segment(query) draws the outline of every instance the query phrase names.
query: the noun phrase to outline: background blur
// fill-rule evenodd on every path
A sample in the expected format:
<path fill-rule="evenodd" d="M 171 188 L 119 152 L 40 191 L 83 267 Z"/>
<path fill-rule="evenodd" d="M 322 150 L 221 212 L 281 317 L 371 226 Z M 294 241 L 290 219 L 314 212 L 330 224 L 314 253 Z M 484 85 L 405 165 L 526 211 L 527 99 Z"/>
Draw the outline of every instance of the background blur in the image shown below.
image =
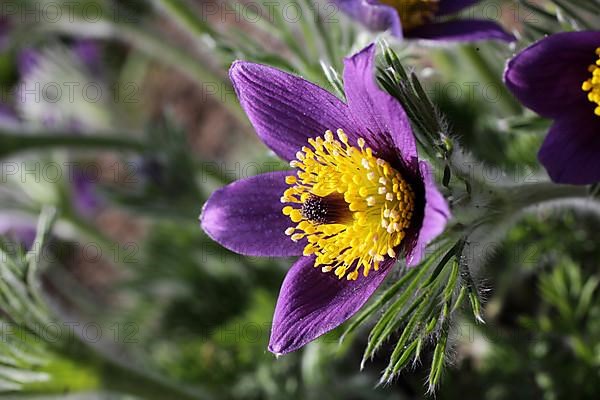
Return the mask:
<path fill-rule="evenodd" d="M 59 1 L 1 0 L 0 31 L 0 232 L 3 236 L 0 266 L 0 389 L 3 397 L 68 398 L 365 399 L 411 399 L 425 396 L 429 356 L 424 350 L 423 365 L 414 365 L 391 384 L 377 385 L 389 348 L 359 371 L 367 331 L 363 329 L 339 346 L 337 330 L 293 354 L 277 359 L 266 350 L 277 291 L 291 260 L 242 257 L 228 252 L 206 237 L 197 223 L 203 203 L 214 189 L 239 178 L 286 167 L 259 142 L 238 104 L 227 78 L 228 65 L 237 57 L 295 71 L 328 88 L 320 60 L 338 71 L 342 58 L 371 39 L 330 4 L 310 1 L 255 2 L 217 3 L 199 0 Z M 549 211 L 524 217 L 504 239 L 472 245 L 480 251 L 482 263 L 474 274 L 485 298 L 484 325 L 458 319 L 453 326 L 451 364 L 436 397 L 443 399 L 528 399 L 597 398 L 600 366 L 599 230 L 597 216 Z M 533 117 L 505 92 L 500 79 L 505 60 L 519 48 L 577 20 L 579 9 L 558 9 L 552 3 L 491 0 L 467 11 L 464 18 L 492 18 L 520 35 L 517 47 L 487 43 L 436 48 L 391 42 L 415 71 L 463 144 L 483 166 L 484 179 L 521 183 L 541 179 L 535 156 L 549 122 Z M 484 77 L 471 67 L 484 59 L 495 69 Z M 504 167 L 509 173 L 498 176 L 493 166 Z"/>

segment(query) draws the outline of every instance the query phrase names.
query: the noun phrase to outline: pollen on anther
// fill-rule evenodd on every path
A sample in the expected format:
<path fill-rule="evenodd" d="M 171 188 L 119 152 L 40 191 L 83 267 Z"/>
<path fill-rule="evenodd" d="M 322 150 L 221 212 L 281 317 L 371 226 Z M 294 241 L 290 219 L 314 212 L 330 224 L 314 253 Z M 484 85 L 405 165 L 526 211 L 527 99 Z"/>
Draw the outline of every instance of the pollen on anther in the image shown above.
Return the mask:
<path fill-rule="evenodd" d="M 348 137 L 344 132 L 342 129 L 338 129 L 337 132 L 338 137 L 341 142 L 345 144 L 349 143 L 348 142 Z"/>
<path fill-rule="evenodd" d="M 338 279 L 356 280 L 362 275 L 367 276 L 370 271 L 378 269 L 384 257 L 394 257 L 411 223 L 415 196 L 402 175 L 383 159 L 375 157 L 363 138 L 356 139 L 356 147 L 350 144 L 344 130 L 338 129 L 335 137 L 332 131 L 325 132 L 324 136 L 307 139 L 310 146 L 303 146 L 296 159 L 289 163 L 297 168 L 296 175 L 291 175 L 284 180 L 290 186 L 281 198 L 282 202 L 296 204 L 283 206 L 282 211 L 295 225 L 284 232 L 294 241 L 307 240 L 303 255 L 316 257 L 314 265 L 326 273 L 333 272 Z"/>
<path fill-rule="evenodd" d="M 595 64 L 589 66 L 588 69 L 592 76 L 590 78 L 583 82 L 581 87 L 584 92 L 587 92 L 587 97 L 589 101 L 597 105 L 594 110 L 594 115 L 600 116 L 600 50 L 600 46 L 595 52 L 599 57 Z"/>
<path fill-rule="evenodd" d="M 403 30 L 407 32 L 423 25 L 433 20 L 440 7 L 441 0 L 381 0 L 382 3 L 395 8 L 399 16 Z"/>

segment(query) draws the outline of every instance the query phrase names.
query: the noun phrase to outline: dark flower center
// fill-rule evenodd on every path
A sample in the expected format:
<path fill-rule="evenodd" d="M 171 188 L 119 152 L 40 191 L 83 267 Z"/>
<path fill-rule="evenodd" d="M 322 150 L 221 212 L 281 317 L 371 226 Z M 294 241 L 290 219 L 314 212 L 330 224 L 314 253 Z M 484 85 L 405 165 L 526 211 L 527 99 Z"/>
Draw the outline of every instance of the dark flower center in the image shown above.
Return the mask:
<path fill-rule="evenodd" d="M 423 25 L 432 21 L 439 8 L 439 0 L 379 0 L 383 3 L 391 6 L 397 10 L 401 21 L 402 27 L 405 32 Z"/>
<path fill-rule="evenodd" d="M 347 219 L 351 214 L 348 205 L 340 194 L 335 193 L 324 197 L 312 195 L 302 204 L 301 210 L 302 216 L 308 220 L 317 224 L 329 224 L 340 223 Z"/>

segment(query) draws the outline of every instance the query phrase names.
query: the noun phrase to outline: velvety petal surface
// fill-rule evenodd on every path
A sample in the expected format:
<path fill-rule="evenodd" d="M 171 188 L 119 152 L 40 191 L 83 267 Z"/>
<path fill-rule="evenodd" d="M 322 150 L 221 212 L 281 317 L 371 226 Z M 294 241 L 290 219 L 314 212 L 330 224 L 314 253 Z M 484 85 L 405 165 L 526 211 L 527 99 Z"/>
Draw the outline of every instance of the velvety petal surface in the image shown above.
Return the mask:
<path fill-rule="evenodd" d="M 292 160 L 300 149 L 307 144 L 307 139 L 311 137 L 322 136 L 326 130 L 334 131 L 340 128 L 345 129 L 349 137 L 353 137 L 352 124 L 346 104 L 327 91 L 299 77 L 268 66 L 247 62 L 237 61 L 232 66 L 229 73 L 239 100 L 261 140 L 283 159 Z"/>
<path fill-rule="evenodd" d="M 375 45 L 371 44 L 360 52 L 351 57 L 345 59 L 344 68 L 344 82 L 348 105 L 353 116 L 364 126 L 363 137 L 373 150 L 383 158 L 388 160 L 400 157 L 407 166 L 415 167 L 417 160 L 417 151 L 414 137 L 409 120 L 400 103 L 394 98 L 378 87 L 375 78 Z"/>
<path fill-rule="evenodd" d="M 284 190 L 290 186 L 285 183 L 285 178 L 291 172 L 281 171 L 268 173 L 237 181 L 214 192 L 204 206 L 200 219 L 202 228 L 214 240 L 228 249 L 240 254 L 254 256 L 288 256 L 301 255 L 305 244 L 301 241 L 295 244 L 283 231 L 292 224 L 288 217 L 283 215 L 281 210 L 283 206 L 280 200 Z"/>
<path fill-rule="evenodd" d="M 402 30 L 400 18 L 397 10 L 390 6 L 381 3 L 377 0 L 332 0 L 341 10 L 357 21 L 361 23 L 371 31 L 384 31 L 389 29 L 393 35 L 402 38 Z"/>
<path fill-rule="evenodd" d="M 447 223 L 451 216 L 448 204 L 438 189 L 430 167 L 425 161 L 420 161 L 419 166 L 425 189 L 425 200 L 423 221 L 416 240 L 412 248 L 407 249 L 406 260 L 407 266 L 412 267 L 418 265 L 422 259 L 428 244 L 444 231 Z"/>
<path fill-rule="evenodd" d="M 437 15 L 444 15 L 453 14 L 458 12 L 479 2 L 481 0 L 440 0 Z"/>
<path fill-rule="evenodd" d="M 590 103 L 587 107 L 572 112 L 557 119 L 551 128 L 542 146 L 538 155 L 541 162 L 554 182 L 580 185 L 600 182 L 600 117 L 593 114 L 594 105 Z"/>
<path fill-rule="evenodd" d="M 408 38 L 454 42 L 468 42 L 484 40 L 500 40 L 510 42 L 516 40 L 514 36 L 506 32 L 500 25 L 495 22 L 487 20 L 457 20 L 444 22 L 427 24 L 409 31 L 404 34 Z"/>
<path fill-rule="evenodd" d="M 586 93 L 582 91 L 581 84 L 591 76 L 587 68 L 597 60 L 595 49 L 600 46 L 600 32 L 568 32 L 555 34 L 541 40 L 522 51 L 509 61 L 505 73 L 505 83 L 512 92 L 524 105 L 545 117 L 553 118 L 575 109 L 581 108 L 588 102 Z"/>
<path fill-rule="evenodd" d="M 357 312 L 371 296 L 384 280 L 396 260 L 385 260 L 378 271 L 371 271 L 367 277 L 360 275 L 356 281 L 340 280 L 332 273 L 323 273 L 320 268 L 314 268 L 314 257 L 301 257 L 291 268 L 287 274 L 282 285 L 274 314 L 273 323 L 269 345 L 269 351 L 276 354 L 283 354 L 295 351 L 307 343 L 339 326 Z"/>

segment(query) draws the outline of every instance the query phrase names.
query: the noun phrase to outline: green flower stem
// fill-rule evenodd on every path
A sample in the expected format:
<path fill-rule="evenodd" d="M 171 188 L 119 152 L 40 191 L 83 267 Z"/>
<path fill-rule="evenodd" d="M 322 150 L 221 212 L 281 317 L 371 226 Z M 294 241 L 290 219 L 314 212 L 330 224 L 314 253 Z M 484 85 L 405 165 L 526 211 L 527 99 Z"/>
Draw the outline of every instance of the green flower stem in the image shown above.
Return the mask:
<path fill-rule="evenodd" d="M 560 185 L 547 182 L 543 182 L 512 187 L 506 190 L 503 194 L 505 196 L 506 202 L 516 209 L 520 210 L 554 201 L 574 199 L 591 199 L 587 187 L 583 186 Z"/>
<path fill-rule="evenodd" d="M 522 110 L 521 106 L 512 95 L 505 86 L 501 76 L 496 69 L 492 67 L 488 61 L 481 54 L 476 48 L 471 45 L 459 46 L 459 51 L 462 56 L 471 63 L 480 80 L 491 83 L 499 90 L 499 105 L 502 107 L 503 111 L 510 115 L 521 114 Z"/>
<path fill-rule="evenodd" d="M 14 132 L 0 131 L 0 157 L 5 157 L 19 152 L 53 148 L 105 149 L 125 151 L 143 152 L 148 149 L 145 144 L 137 140 L 128 138 L 124 136 L 108 135 L 85 136 L 59 133 L 55 134 L 49 133 L 31 133 L 22 134 Z"/>
<path fill-rule="evenodd" d="M 157 9 L 163 12 L 182 29 L 193 37 L 201 36 L 206 34 L 214 36 L 215 32 L 209 24 L 200 18 L 198 18 L 196 14 L 187 8 L 185 2 L 178 0 L 152 0 L 152 2 Z"/>
<path fill-rule="evenodd" d="M 495 226 L 497 233 L 503 229 L 499 226 L 511 225 L 534 207 L 544 206 L 554 202 L 560 202 L 564 205 L 570 207 L 585 208 L 587 203 L 591 210 L 597 210 L 600 202 L 592 198 L 585 186 L 560 185 L 549 182 L 541 182 L 521 185 L 496 187 L 478 185 L 477 193 L 486 193 L 483 197 L 488 199 L 483 201 L 477 200 L 457 205 L 453 212 L 455 221 L 460 229 L 464 232 L 465 228 L 468 235 L 483 226 Z M 568 203 L 574 200 L 580 200 L 576 203 Z M 480 197 L 476 194 L 475 199 Z"/>

